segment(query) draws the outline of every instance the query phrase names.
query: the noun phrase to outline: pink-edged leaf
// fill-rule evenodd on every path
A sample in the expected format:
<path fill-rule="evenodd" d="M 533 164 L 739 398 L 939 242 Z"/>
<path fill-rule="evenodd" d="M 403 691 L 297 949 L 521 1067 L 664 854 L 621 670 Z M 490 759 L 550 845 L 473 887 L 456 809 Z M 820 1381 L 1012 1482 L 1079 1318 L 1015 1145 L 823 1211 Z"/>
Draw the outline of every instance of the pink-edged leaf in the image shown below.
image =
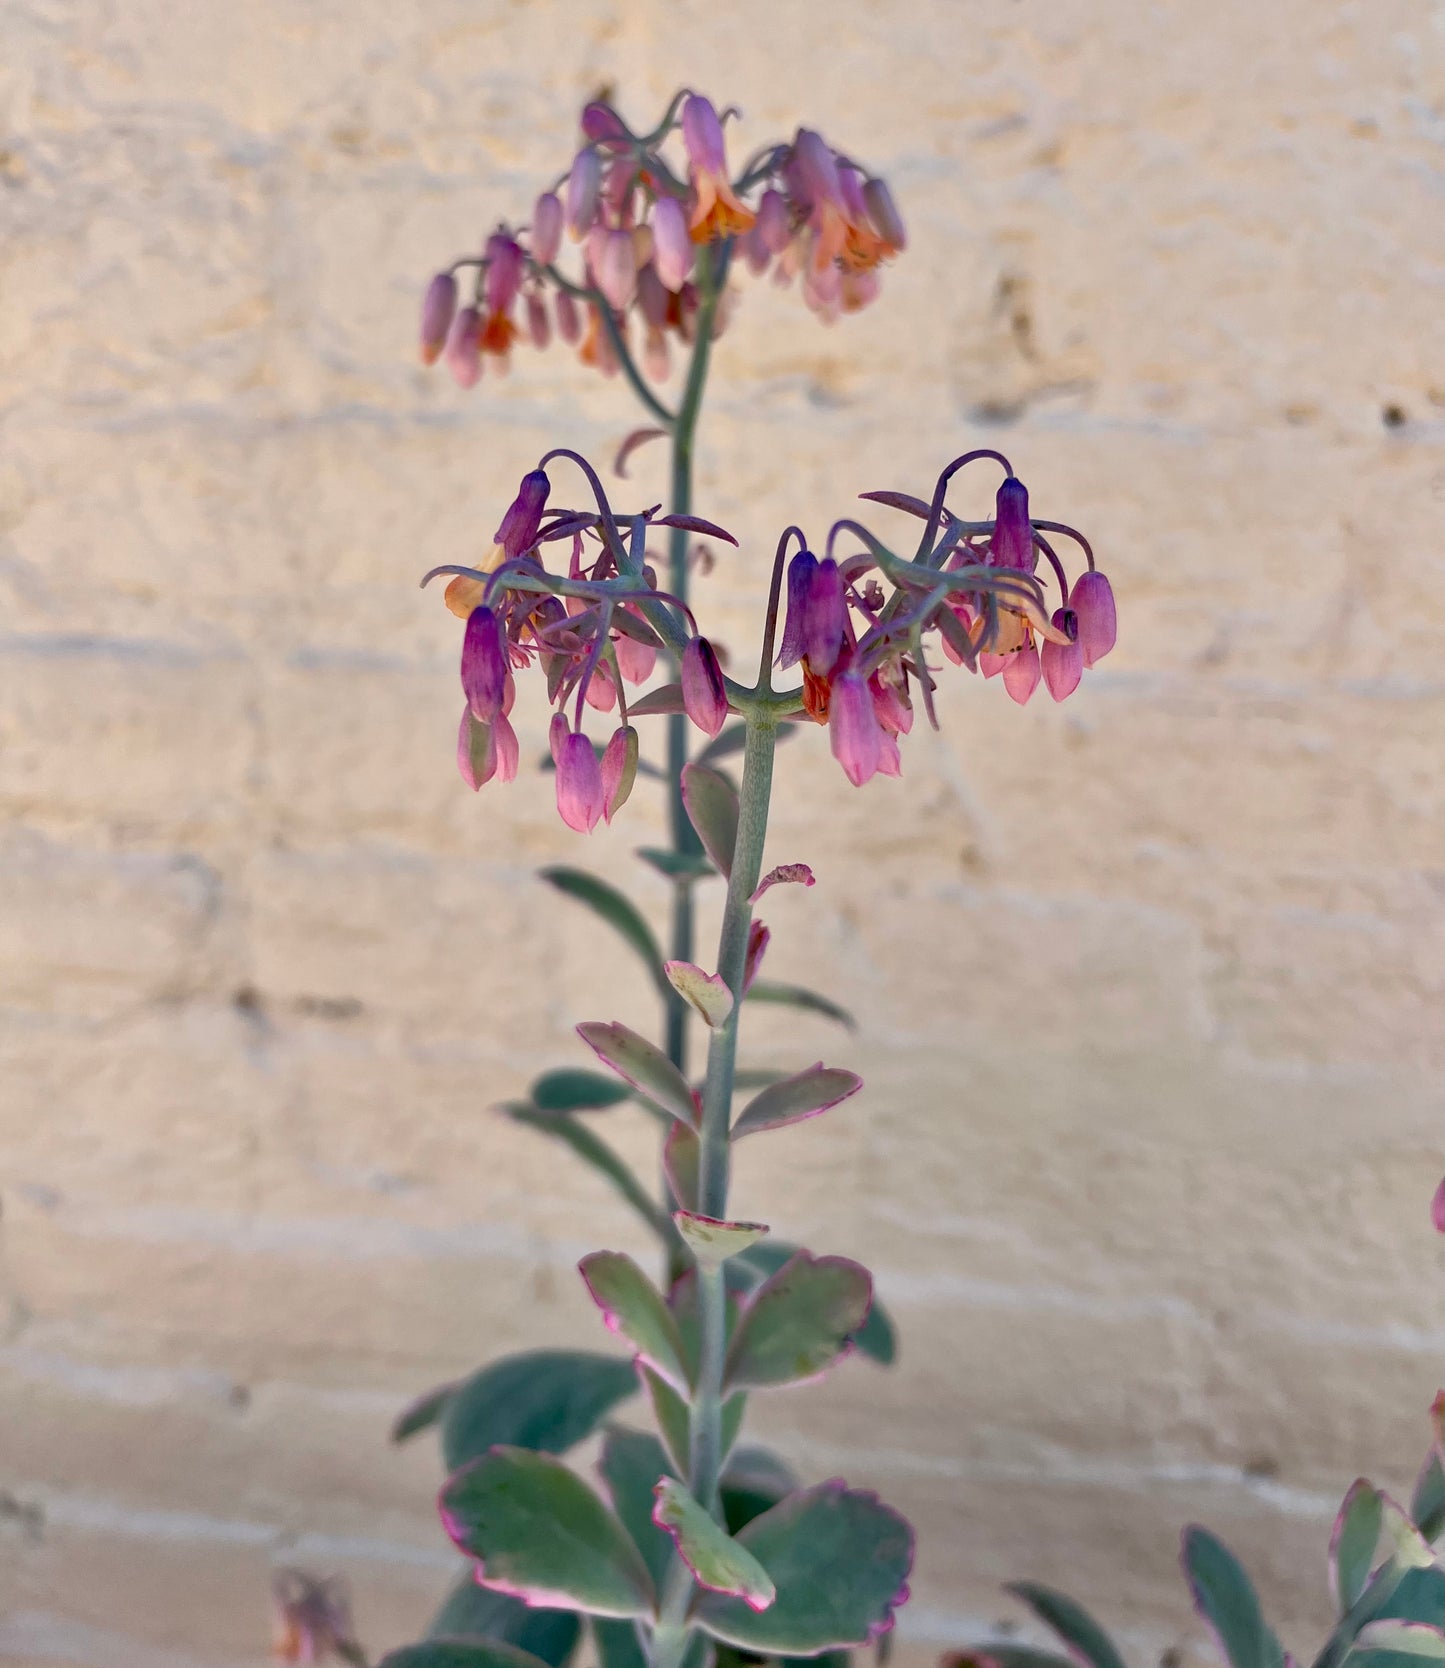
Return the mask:
<path fill-rule="evenodd" d="M 651 523 L 653 527 L 662 526 L 679 528 L 691 532 L 720 539 L 734 547 L 739 543 L 730 533 L 713 523 L 697 516 L 678 514 L 671 514 L 655 518 Z"/>
<path fill-rule="evenodd" d="M 684 1209 L 695 1209 L 698 1197 L 698 1180 L 700 1161 L 700 1145 L 698 1136 L 694 1127 L 675 1121 L 664 1139 L 663 1154 L 663 1168 L 674 1198 Z"/>
<path fill-rule="evenodd" d="M 1369 1579 L 1382 1525 L 1382 1504 L 1380 1494 L 1366 1478 L 1358 1478 L 1348 1490 L 1335 1520 L 1329 1544 L 1329 1576 L 1331 1591 L 1339 1613 L 1342 1617 L 1358 1599 Z"/>
<path fill-rule="evenodd" d="M 697 1012 L 711 1030 L 724 1024 L 733 1007 L 733 996 L 726 983 L 719 974 L 709 974 L 691 962 L 671 960 L 664 963 L 666 976 L 673 989 Z"/>
<path fill-rule="evenodd" d="M 768 1086 L 750 1101 L 732 1124 L 732 1139 L 802 1121 L 829 1109 L 855 1093 L 862 1087 L 862 1079 L 852 1072 L 841 1068 L 826 1068 L 819 1062 L 799 1073 Z"/>
<path fill-rule="evenodd" d="M 745 1526 L 735 1539 L 762 1566 L 776 1587 L 776 1599 L 760 1612 L 739 1598 L 705 1591 L 694 1602 L 691 1618 L 716 1639 L 760 1655 L 799 1656 L 870 1644 L 892 1630 L 896 1609 L 907 1601 L 915 1538 L 906 1520 L 871 1492 L 849 1489 L 842 1480 L 834 1480 L 789 1495 Z"/>
<path fill-rule="evenodd" d="M 1235 1668 L 1283 1668 L 1283 1650 L 1278 1640 L 1265 1623 L 1256 1592 L 1241 1564 L 1220 1539 L 1198 1525 L 1187 1526 L 1181 1538 L 1181 1563 L 1198 1613 L 1213 1633 L 1227 1661 Z"/>
<path fill-rule="evenodd" d="M 861 493 L 859 498 L 903 511 L 926 521 L 931 513 L 931 507 L 929 503 L 909 494 L 898 491 L 882 490 Z"/>
<path fill-rule="evenodd" d="M 729 876 L 737 839 L 739 808 L 738 796 L 727 777 L 709 767 L 693 762 L 684 766 L 681 777 L 681 794 L 690 820 L 712 862 L 725 877 Z"/>
<path fill-rule="evenodd" d="M 604 1063 L 646 1097 L 676 1118 L 689 1125 L 695 1125 L 698 1115 L 696 1098 L 676 1066 L 653 1044 L 619 1022 L 586 1022 L 577 1026 L 578 1033 Z"/>
<path fill-rule="evenodd" d="M 774 1583 L 756 1557 L 732 1538 L 675 1478 L 662 1476 L 654 1487 L 653 1521 L 670 1535 L 678 1551 L 699 1584 L 705 1591 L 738 1597 L 753 1612 L 765 1611 L 777 1598 Z"/>
<path fill-rule="evenodd" d="M 661 686 L 628 703 L 629 716 L 636 717 L 668 715 L 684 711 L 681 687 L 674 682 Z"/>
<path fill-rule="evenodd" d="M 716 1267 L 753 1246 L 769 1232 L 767 1224 L 727 1221 L 697 1214 L 684 1209 L 673 1212 L 673 1219 L 680 1235 L 693 1254 L 695 1262 L 702 1267 Z"/>
<path fill-rule="evenodd" d="M 731 1390 L 773 1387 L 801 1382 L 819 1376 L 852 1348 L 852 1339 L 866 1321 L 872 1301 L 872 1280 L 867 1270 L 849 1259 L 833 1256 L 814 1257 L 806 1251 L 800 1251 L 751 1293 L 732 1339 L 724 1366 L 724 1385 Z"/>
<path fill-rule="evenodd" d="M 1437 1232 L 1445 1234 L 1445 1178 L 1443 1178 L 1432 1196 L 1431 1211 L 1431 1223 Z"/>
<path fill-rule="evenodd" d="M 638 1362 L 638 1372 L 642 1387 L 650 1402 L 659 1433 L 669 1457 L 678 1471 L 685 1473 L 690 1463 L 690 1411 L 688 1402 L 664 1380 L 643 1363 Z"/>
<path fill-rule="evenodd" d="M 778 884 L 795 883 L 811 888 L 815 883 L 815 877 L 809 865 L 802 863 L 789 863 L 776 866 L 765 875 L 750 898 L 750 903 L 756 904 L 770 887 Z"/>
<path fill-rule="evenodd" d="M 663 437 L 667 431 L 656 427 L 643 427 L 632 431 L 624 438 L 614 459 L 613 470 L 620 479 L 627 479 L 626 464 L 633 453 L 641 446 L 651 440 Z"/>
<path fill-rule="evenodd" d="M 654 1615 L 657 1599 L 647 1567 L 621 1523 L 590 1487 L 562 1462 L 547 1455 L 506 1446 L 494 1448 L 453 1475 L 442 1488 L 439 1503 L 445 1530 L 464 1553 L 480 1562 L 475 1576 L 481 1585 L 522 1599 L 530 1605 L 553 1605 L 593 1615 L 628 1618 Z"/>
<path fill-rule="evenodd" d="M 682 1357 L 682 1343 L 675 1319 L 658 1292 L 632 1257 L 617 1252 L 601 1251 L 582 1257 L 578 1268 L 609 1329 L 626 1340 L 640 1359 L 683 1394 L 690 1389 Z"/>

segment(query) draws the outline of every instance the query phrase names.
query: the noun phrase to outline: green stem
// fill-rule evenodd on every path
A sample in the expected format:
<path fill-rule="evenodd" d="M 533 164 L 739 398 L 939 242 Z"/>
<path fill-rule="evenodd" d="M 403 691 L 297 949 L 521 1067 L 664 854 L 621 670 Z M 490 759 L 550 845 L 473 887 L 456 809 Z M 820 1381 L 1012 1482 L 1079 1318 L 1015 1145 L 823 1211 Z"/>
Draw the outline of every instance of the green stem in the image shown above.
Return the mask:
<path fill-rule="evenodd" d="M 735 998 L 728 1019 L 711 1033 L 702 1103 L 698 1209 L 704 1215 L 726 1219 L 730 1164 L 729 1129 L 746 957 L 752 914 L 751 899 L 760 878 L 770 801 L 777 732 L 777 715 L 766 705 L 747 711 L 737 838 L 721 926 L 717 968 Z M 722 1269 L 698 1269 L 700 1346 L 697 1380 L 690 1406 L 691 1442 L 687 1481 L 692 1497 L 719 1516 L 718 1489 L 723 1459 L 721 1438 L 726 1320 L 726 1284 Z M 677 1668 L 690 1636 L 686 1616 L 693 1583 L 681 1559 L 674 1560 L 665 1583 L 660 1618 L 653 1636 L 650 1668 Z"/>
<path fill-rule="evenodd" d="M 725 257 L 714 274 L 708 265 L 700 264 L 698 278 L 702 298 L 696 321 L 694 343 L 682 400 L 671 428 L 672 450 L 669 512 L 684 515 L 691 511 L 695 438 L 708 372 L 713 324 L 726 274 Z M 667 721 L 668 818 L 673 851 L 693 855 L 702 849 L 682 803 L 681 773 L 688 760 L 688 722 L 684 714 L 673 714 Z M 693 961 L 694 917 L 692 882 L 675 885 L 669 942 L 672 959 Z M 686 1076 L 690 1008 L 675 994 L 669 1001 L 666 1022 L 666 1053 Z M 685 603 L 689 598 L 688 533 L 684 528 L 672 528 L 669 541 L 669 589 Z"/>

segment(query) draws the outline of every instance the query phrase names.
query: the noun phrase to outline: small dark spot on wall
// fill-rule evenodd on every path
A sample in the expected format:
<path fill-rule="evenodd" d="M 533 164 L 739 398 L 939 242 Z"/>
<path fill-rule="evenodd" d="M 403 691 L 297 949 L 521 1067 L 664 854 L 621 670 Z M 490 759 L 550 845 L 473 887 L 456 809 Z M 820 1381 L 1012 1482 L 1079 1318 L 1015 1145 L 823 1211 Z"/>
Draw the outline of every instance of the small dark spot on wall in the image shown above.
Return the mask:
<path fill-rule="evenodd" d="M 358 1017 L 363 1011 L 363 1004 L 358 998 L 346 997 L 301 996 L 295 1002 L 296 1012 L 306 1016 L 335 1021 L 348 1020 Z"/>
<path fill-rule="evenodd" d="M 1278 1476 L 1280 1471 L 1279 1462 L 1272 1456 L 1263 1454 L 1254 1456 L 1246 1460 L 1242 1468 L 1247 1477 L 1269 1480 Z"/>
<path fill-rule="evenodd" d="M 1384 426 L 1388 429 L 1397 429 L 1405 425 L 1408 420 L 1408 415 L 1402 406 L 1393 402 L 1385 405 L 1381 412 L 1381 419 Z"/>
<path fill-rule="evenodd" d="M 248 1017 L 258 1017 L 263 1013 L 264 1003 L 258 990 L 252 985 L 241 985 L 233 992 L 231 1000 L 236 1011 Z"/>

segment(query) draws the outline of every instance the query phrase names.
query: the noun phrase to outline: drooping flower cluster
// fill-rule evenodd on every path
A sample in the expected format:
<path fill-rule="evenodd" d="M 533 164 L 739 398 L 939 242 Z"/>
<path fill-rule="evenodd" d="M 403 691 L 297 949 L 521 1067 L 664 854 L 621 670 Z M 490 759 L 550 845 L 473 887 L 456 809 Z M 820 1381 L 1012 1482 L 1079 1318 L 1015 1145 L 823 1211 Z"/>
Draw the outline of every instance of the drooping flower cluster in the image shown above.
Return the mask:
<path fill-rule="evenodd" d="M 1031 521 L 1027 490 L 1000 453 L 979 450 L 957 460 L 940 475 L 931 505 L 905 494 L 886 492 L 863 495 L 925 519 L 926 530 L 915 557 L 903 562 L 853 520 L 837 523 L 829 539 L 830 552 L 839 534 L 851 533 L 863 541 L 864 550 L 841 561 L 803 549 L 790 561 L 787 577 L 788 613 L 778 664 L 802 666 L 804 708 L 817 722 L 828 724 L 833 752 L 856 786 L 878 773 L 899 774 L 898 737 L 912 729 L 915 685 L 934 724 L 932 694 L 935 684 L 924 653 L 934 631 L 948 660 L 990 678 L 1000 674 L 1009 696 L 1024 705 L 1042 680 L 1055 702 L 1065 700 L 1078 686 L 1084 671 L 1104 657 L 1116 643 L 1116 614 L 1112 590 L 1082 535 L 1059 523 Z M 991 522 L 966 522 L 945 509 L 947 484 L 965 464 L 984 457 L 998 461 L 1006 471 Z M 1087 568 L 1071 585 L 1047 532 L 1074 539 L 1086 558 Z M 1058 588 L 1058 606 L 1050 610 L 1037 572 L 1042 555 Z M 887 596 L 875 572 L 891 582 Z"/>
<path fill-rule="evenodd" d="M 1059 702 L 1115 644 L 1113 594 L 1084 537 L 1059 523 L 1031 520 L 1027 492 L 1000 453 L 981 450 L 954 461 L 939 477 L 931 503 L 897 492 L 865 494 L 927 523 L 916 554 L 904 560 L 853 519 L 836 522 L 820 559 L 791 528 L 778 549 L 781 564 L 794 537 L 800 546 L 786 568 L 787 613 L 777 664 L 800 668 L 803 682 L 794 699 L 766 694 L 775 711 L 803 713 L 829 728 L 833 753 L 854 785 L 901 771 L 899 739 L 913 728 L 915 690 L 934 724 L 934 670 L 926 656 L 936 637 L 947 660 L 1002 681 L 1013 700 L 1025 704 L 1041 681 Z M 734 542 L 724 530 L 692 516 L 616 515 L 593 470 L 574 454 L 558 450 L 525 477 L 480 566 L 434 568 L 452 576 L 446 592 L 448 607 L 465 622 L 460 669 L 465 702 L 456 746 L 459 770 L 471 788 L 517 775 L 520 748 L 510 720 L 518 672 L 536 667 L 556 708 L 549 734 L 559 812 L 569 827 L 588 833 L 627 801 L 639 769 L 639 738 L 630 718 L 682 711 L 710 738 L 761 694 L 728 682 L 714 648 L 680 600 L 659 589 L 645 546 L 650 528 L 677 527 Z M 945 505 L 949 481 L 966 464 L 987 457 L 1006 470 L 991 521 L 963 521 Z M 594 510 L 549 510 L 548 460 L 569 456 L 583 468 L 597 501 Z M 1049 533 L 1075 540 L 1088 566 L 1071 584 Z M 648 682 L 664 652 L 677 667 L 677 682 L 630 700 L 626 691 Z M 595 745 L 582 724 L 586 709 L 620 718 L 605 746 Z M 547 570 L 541 550 L 547 543 L 571 544 L 566 574 Z M 1052 609 L 1039 570 L 1041 557 L 1059 591 Z M 832 549 L 851 536 L 864 548 L 837 558 Z"/>
<path fill-rule="evenodd" d="M 638 770 L 638 734 L 629 721 L 627 689 L 647 682 L 664 647 L 681 657 L 682 685 L 678 701 L 709 734 L 716 734 L 729 710 L 726 689 L 714 650 L 692 630 L 687 607 L 657 588 L 655 571 L 644 557 L 647 529 L 678 526 L 733 543 L 725 531 L 696 517 L 654 515 L 652 511 L 618 520 L 591 469 L 583 465 L 598 499 L 597 511 L 547 511 L 551 483 L 543 466 L 527 475 L 497 530 L 492 548 L 479 568 L 444 566 L 427 574 L 451 573 L 445 602 L 465 622 L 460 669 L 465 704 L 458 733 L 457 760 L 462 777 L 475 791 L 490 780 L 511 781 L 518 771 L 520 749 L 510 720 L 518 672 L 534 667 L 544 676 L 550 702 L 556 706 L 549 733 L 559 812 L 568 826 L 585 833 L 615 813 L 629 796 Z M 622 719 L 600 752 L 582 728 L 586 708 Z M 571 545 L 566 575 L 546 571 L 540 547 L 558 540 Z M 666 702 L 640 708 L 653 713 L 677 708 Z"/>
<path fill-rule="evenodd" d="M 723 121 L 705 96 L 678 94 L 658 128 L 640 136 L 607 104 L 591 103 L 581 113 L 583 141 L 566 173 L 536 199 L 528 227 L 497 226 L 479 255 L 465 257 L 431 280 L 422 305 L 420 343 L 425 364 L 443 357 L 459 385 L 472 387 L 488 357 L 504 367 L 522 334 L 542 349 L 556 336 L 576 346 L 582 361 L 612 375 L 626 353 L 655 381 L 669 374 L 671 337 L 690 344 L 701 327 L 718 335 L 727 323 L 727 298 L 721 292 L 734 245 L 754 275 L 771 270 L 780 284 L 801 277 L 805 302 L 826 321 L 868 305 L 878 294 L 880 265 L 906 245 L 905 231 L 888 187 L 807 129 L 754 155 L 735 179 L 729 171 Z M 557 265 L 567 238 L 580 245 L 582 273 L 568 278 Z M 476 280 L 463 300 L 457 273 L 471 269 Z"/>

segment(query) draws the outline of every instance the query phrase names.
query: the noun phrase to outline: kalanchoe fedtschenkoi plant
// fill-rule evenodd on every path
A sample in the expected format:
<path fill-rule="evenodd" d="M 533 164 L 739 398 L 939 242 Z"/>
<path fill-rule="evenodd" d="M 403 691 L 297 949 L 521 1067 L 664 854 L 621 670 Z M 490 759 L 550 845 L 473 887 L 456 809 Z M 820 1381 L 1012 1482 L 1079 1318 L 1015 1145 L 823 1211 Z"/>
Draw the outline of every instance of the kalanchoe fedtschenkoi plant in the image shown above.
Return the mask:
<path fill-rule="evenodd" d="M 851 1024 L 826 997 L 759 977 L 771 935 L 753 908 L 777 884 L 815 885 L 807 863 L 762 864 L 777 743 L 816 722 L 852 784 L 898 772 L 917 705 L 936 724 L 934 690 L 948 664 L 993 677 L 1020 703 L 1042 682 L 1061 701 L 1115 642 L 1114 599 L 1081 535 L 1030 515 L 1027 493 L 999 452 L 970 451 L 943 469 L 926 499 L 898 491 L 865 495 L 922 523 L 902 546 L 847 518 L 814 549 L 797 526 L 777 540 L 757 678 L 741 682 L 724 647 L 699 628 L 688 590 L 710 544 L 736 541 L 692 512 L 692 461 L 712 342 L 731 318 L 740 271 L 799 285 L 807 307 L 829 324 L 876 299 L 881 268 L 907 241 L 887 184 L 806 127 L 729 169 L 726 111 L 683 91 L 653 130 L 636 133 L 609 104 L 585 107 L 580 146 L 516 227 L 505 223 L 426 288 L 420 352 L 468 388 L 525 339 L 540 350 L 558 337 L 603 374 L 621 373 L 650 421 L 623 441 L 615 469 L 646 439 L 667 438 L 672 452 L 667 505 L 620 513 L 586 460 L 559 446 L 526 475 L 477 560 L 432 569 L 462 623 L 457 767 L 470 788 L 515 779 L 521 753 L 512 715 L 520 690 L 545 691 L 558 815 L 583 834 L 621 814 L 640 777 L 662 780 L 671 845 L 640 853 L 673 889 L 666 953 L 641 911 L 618 889 L 578 868 L 551 867 L 543 878 L 604 917 L 645 961 L 664 1006 L 661 1045 L 612 1019 L 577 1027 L 603 1071 L 567 1065 L 543 1072 L 507 1114 L 566 1145 L 607 1178 L 659 1240 L 661 1280 L 613 1250 L 584 1257 L 580 1272 L 605 1324 L 627 1351 L 539 1350 L 498 1360 L 421 1398 L 398 1419 L 396 1439 L 436 1426 L 447 1473 L 441 1517 L 469 1564 L 424 1641 L 389 1656 L 391 1668 L 564 1668 L 587 1626 L 601 1668 L 701 1668 L 829 1653 L 833 1668 L 887 1634 L 908 1594 L 913 1533 L 878 1497 L 836 1478 L 803 1488 L 778 1456 L 738 1441 L 750 1397 L 818 1377 L 852 1352 L 890 1363 L 895 1335 L 859 1263 L 801 1249 L 731 1211 L 728 1183 L 734 1142 L 825 1113 L 862 1088 L 854 1072 L 817 1062 L 786 1074 L 738 1066 L 743 1003 L 782 1002 Z M 657 1119 L 665 1184 L 656 1197 L 596 1130 L 591 1115 L 630 1099 Z M 971 465 L 1002 472 L 993 516 L 967 520 L 949 502 L 952 479 Z M 694 947 L 694 890 L 718 878 L 727 886 L 718 946 L 704 961 Z M 600 1431 L 600 1489 L 563 1457 Z M 613 1412 L 637 1397 L 653 1428 L 618 1425 Z M 702 1072 L 688 1058 L 694 1027 L 708 1037 Z M 664 388 L 680 349 L 680 388 Z"/>
<path fill-rule="evenodd" d="M 1445 1663 L 1445 1393 L 1441 1391 L 1431 1406 L 1432 1441 L 1406 1508 L 1362 1477 L 1351 1484 L 1337 1515 L 1329 1543 L 1329 1589 L 1339 1618 L 1313 1662 L 1313 1668 L 1436 1668 Z M 1244 1568 L 1215 1534 L 1193 1524 L 1181 1534 L 1180 1560 L 1195 1608 L 1228 1668 L 1293 1668 L 1305 1660 L 1287 1652 L 1265 1620 L 1260 1600 Z M 1007 1642 L 946 1654 L 939 1668 L 1125 1668 L 1125 1660 L 1107 1633 L 1077 1601 L 1034 1582 L 1018 1582 L 1008 1588 L 1062 1643 L 1065 1653 Z"/>

